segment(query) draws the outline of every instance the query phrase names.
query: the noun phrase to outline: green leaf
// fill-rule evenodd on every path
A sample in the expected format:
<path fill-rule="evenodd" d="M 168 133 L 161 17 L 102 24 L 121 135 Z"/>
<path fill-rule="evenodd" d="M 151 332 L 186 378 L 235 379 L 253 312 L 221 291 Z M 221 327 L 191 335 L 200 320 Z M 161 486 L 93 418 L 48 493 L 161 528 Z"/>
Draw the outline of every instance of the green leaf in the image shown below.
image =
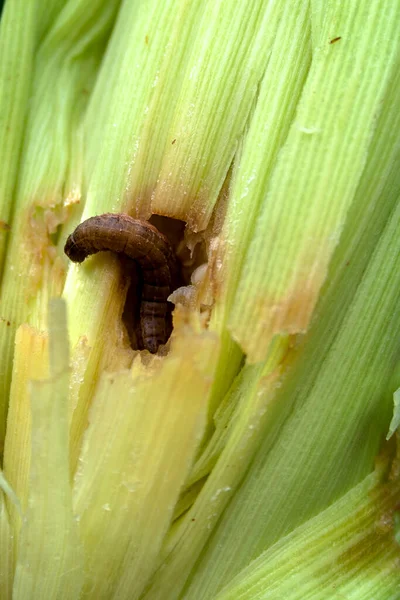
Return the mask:
<path fill-rule="evenodd" d="M 388 481 L 386 471 L 380 467 L 331 506 L 277 542 L 234 578 L 230 584 L 216 596 L 216 600 L 297 600 L 300 596 L 312 600 L 341 599 L 368 600 L 375 598 L 382 600 L 392 600 L 398 594 L 398 572 L 396 566 L 400 551 L 394 537 L 393 509 L 398 499 L 400 491 L 400 480 Z"/>
<path fill-rule="evenodd" d="M 33 381 L 31 385 L 32 441 L 28 503 L 19 539 L 13 591 L 13 598 L 18 599 L 30 598 L 34 599 L 53 598 L 77 600 L 83 585 L 83 552 L 78 537 L 78 526 L 72 511 L 72 496 L 69 472 L 68 439 L 68 420 L 69 358 L 65 304 L 59 300 L 51 302 L 49 313 L 50 347 L 50 379 L 42 381 Z"/>

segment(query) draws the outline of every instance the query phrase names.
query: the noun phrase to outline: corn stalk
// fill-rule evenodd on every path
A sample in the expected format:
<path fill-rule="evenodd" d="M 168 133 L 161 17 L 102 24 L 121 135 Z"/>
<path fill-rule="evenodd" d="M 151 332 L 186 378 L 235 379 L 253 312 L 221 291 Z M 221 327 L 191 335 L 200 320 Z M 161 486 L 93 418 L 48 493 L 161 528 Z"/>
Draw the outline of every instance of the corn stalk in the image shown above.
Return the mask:
<path fill-rule="evenodd" d="M 0 477 L 0 597 L 6 599 L 253 599 L 310 598 L 393 599 L 398 593 L 400 479 L 398 441 L 399 408 L 400 170 L 399 2 L 251 0 L 244 2 L 200 0 L 65 0 L 6 0 L 0 24 L 0 270 L 0 434 L 2 462 Z M 123 318 L 130 280 L 117 256 L 104 252 L 79 265 L 69 264 L 62 247 L 78 222 L 108 211 L 147 220 L 154 214 L 184 260 L 183 285 L 170 297 L 174 303 L 172 339 L 155 355 L 132 348 Z"/>

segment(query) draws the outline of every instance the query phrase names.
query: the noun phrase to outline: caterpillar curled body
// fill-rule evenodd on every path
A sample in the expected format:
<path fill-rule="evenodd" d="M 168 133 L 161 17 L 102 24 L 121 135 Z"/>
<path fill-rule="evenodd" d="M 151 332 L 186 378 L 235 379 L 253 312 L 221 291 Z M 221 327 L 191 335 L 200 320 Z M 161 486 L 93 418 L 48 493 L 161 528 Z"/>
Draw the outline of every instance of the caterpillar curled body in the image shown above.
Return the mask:
<path fill-rule="evenodd" d="M 172 291 L 177 268 L 175 255 L 167 238 L 152 225 L 146 221 L 134 219 L 127 214 L 113 214 L 110 213 L 92 217 L 81 223 L 67 239 L 64 250 L 71 261 L 79 263 L 83 262 L 88 256 L 101 251 L 111 251 L 119 254 L 123 254 L 136 261 L 141 271 L 143 282 L 140 306 L 140 323 L 141 345 L 152 353 L 156 353 L 159 345 L 165 344 L 169 337 L 171 328 L 168 319 L 170 312 L 167 299 Z"/>

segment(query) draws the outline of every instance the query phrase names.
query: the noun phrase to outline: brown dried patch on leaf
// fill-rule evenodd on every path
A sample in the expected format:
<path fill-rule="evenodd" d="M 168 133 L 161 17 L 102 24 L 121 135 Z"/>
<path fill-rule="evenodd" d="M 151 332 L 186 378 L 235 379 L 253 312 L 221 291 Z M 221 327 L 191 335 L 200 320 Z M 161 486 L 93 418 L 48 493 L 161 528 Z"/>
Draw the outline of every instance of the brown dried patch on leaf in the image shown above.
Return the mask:
<path fill-rule="evenodd" d="M 9 224 L 2 220 L 0 220 L 0 231 L 10 231 L 11 228 Z"/>
<path fill-rule="evenodd" d="M 249 363 L 255 363 L 264 360 L 270 343 L 273 337 L 278 334 L 287 335 L 301 334 L 307 331 L 327 273 L 327 263 L 321 256 L 315 256 L 313 260 L 304 260 L 304 265 L 308 265 L 308 269 L 295 272 L 292 278 L 292 282 L 281 291 L 278 285 L 276 291 L 268 288 L 264 282 L 248 295 L 248 305 L 241 314 L 236 310 L 235 321 L 231 320 L 230 329 L 233 337 L 240 345 L 246 354 Z"/>
<path fill-rule="evenodd" d="M 21 219 L 22 227 L 22 241 L 21 250 L 26 256 L 26 262 L 29 266 L 27 291 L 29 296 L 33 296 L 42 285 L 43 279 L 50 270 L 52 275 L 49 279 L 53 295 L 60 295 L 61 293 L 66 271 L 65 262 L 61 257 L 57 248 L 57 243 L 60 227 L 68 218 L 68 208 L 56 203 L 52 205 L 42 206 L 38 204 L 31 205 L 26 212 L 26 219 Z"/>
<path fill-rule="evenodd" d="M 341 571 L 351 573 L 358 569 L 360 557 L 371 560 L 376 560 L 383 556 L 392 555 L 395 559 L 392 564 L 394 571 L 400 572 L 400 548 L 395 536 L 395 523 L 400 510 L 400 467 L 399 463 L 400 437 L 398 433 L 395 439 L 384 445 L 376 461 L 376 471 L 381 471 L 382 475 L 381 481 L 369 491 L 374 521 L 373 529 L 369 528 L 365 536 L 355 538 L 353 545 L 345 550 L 339 557 L 337 561 Z M 365 513 L 354 516 L 354 522 L 365 517 Z"/>

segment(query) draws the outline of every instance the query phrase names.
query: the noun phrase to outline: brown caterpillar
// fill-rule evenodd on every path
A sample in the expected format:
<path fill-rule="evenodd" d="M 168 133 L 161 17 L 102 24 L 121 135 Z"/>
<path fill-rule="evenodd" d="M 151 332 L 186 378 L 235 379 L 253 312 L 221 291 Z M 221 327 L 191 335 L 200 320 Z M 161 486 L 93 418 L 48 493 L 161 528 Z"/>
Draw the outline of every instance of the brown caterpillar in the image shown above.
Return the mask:
<path fill-rule="evenodd" d="M 139 345 L 153 353 L 157 352 L 159 345 L 166 343 L 171 332 L 170 317 L 170 308 L 167 302 L 168 295 L 172 292 L 177 269 L 175 256 L 167 238 L 152 225 L 146 221 L 134 219 L 125 214 L 113 214 L 110 213 L 92 217 L 81 223 L 67 239 L 64 250 L 69 259 L 75 262 L 82 263 L 89 255 L 102 251 L 110 251 L 125 255 L 136 261 L 140 268 L 143 280 L 142 292 L 140 306 L 140 326 Z"/>

